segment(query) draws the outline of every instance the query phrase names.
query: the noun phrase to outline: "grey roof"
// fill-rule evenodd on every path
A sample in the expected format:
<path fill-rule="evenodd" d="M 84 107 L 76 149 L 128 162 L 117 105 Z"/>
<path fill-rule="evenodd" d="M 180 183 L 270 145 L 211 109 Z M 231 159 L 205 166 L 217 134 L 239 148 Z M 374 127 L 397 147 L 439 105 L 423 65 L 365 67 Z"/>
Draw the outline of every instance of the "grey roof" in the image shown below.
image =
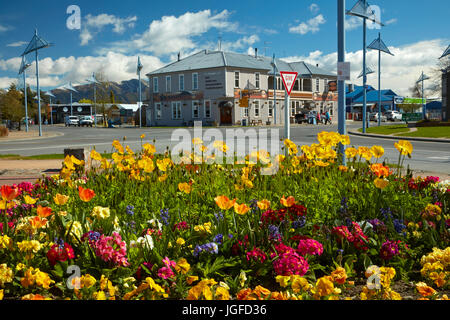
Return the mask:
<path fill-rule="evenodd" d="M 222 67 L 230 67 L 250 69 L 260 70 L 269 72 L 273 72 L 272 58 L 261 56 L 256 57 L 252 55 L 220 51 L 212 51 L 204 50 L 197 53 L 158 69 L 147 74 L 149 76 L 171 73 Z M 289 71 L 298 72 L 300 77 L 310 77 L 313 75 L 336 76 L 336 74 L 302 61 L 289 63 L 279 59 L 275 60 L 278 71 Z"/>

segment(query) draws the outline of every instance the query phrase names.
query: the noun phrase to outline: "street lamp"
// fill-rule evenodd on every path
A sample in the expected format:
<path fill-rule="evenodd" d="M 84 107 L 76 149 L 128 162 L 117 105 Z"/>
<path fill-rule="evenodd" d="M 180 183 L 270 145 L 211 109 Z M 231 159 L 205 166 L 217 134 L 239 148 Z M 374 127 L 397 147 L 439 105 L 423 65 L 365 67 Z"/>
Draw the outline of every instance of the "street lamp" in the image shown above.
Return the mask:
<path fill-rule="evenodd" d="M 29 131 L 29 127 L 28 122 L 29 122 L 28 117 L 27 96 L 26 77 L 26 69 L 32 65 L 27 63 L 26 64 L 26 60 L 25 56 L 22 56 L 22 60 L 19 72 L 19 76 L 21 74 L 23 74 L 24 91 L 25 111 L 26 131 L 27 132 Z"/>
<path fill-rule="evenodd" d="M 380 32 L 378 38 L 373 41 L 368 47 L 368 49 L 377 50 L 378 50 L 378 85 L 379 89 L 378 96 L 379 100 L 378 107 L 378 126 L 381 126 L 381 52 L 384 52 L 393 56 L 394 56 L 390 51 L 382 40 L 381 38 L 381 34 Z"/>
<path fill-rule="evenodd" d="M 439 59 L 441 59 L 449 55 L 450 55 L 450 45 L 449 45 L 446 50 L 445 50 L 443 54 Z"/>
<path fill-rule="evenodd" d="M 140 61 L 140 57 L 138 57 L 137 71 L 139 83 L 139 101 L 138 105 L 139 109 L 139 127 L 142 128 L 142 100 L 141 81 L 141 71 L 143 67 Z"/>
<path fill-rule="evenodd" d="M 366 123 L 367 111 L 367 85 L 366 62 L 366 32 L 367 20 L 371 21 L 380 25 L 383 26 L 381 22 L 376 19 L 374 12 L 369 12 L 370 7 L 366 0 L 359 0 L 353 7 L 351 10 L 347 11 L 347 15 L 355 16 L 363 19 L 363 133 L 366 133 L 366 129 L 367 121 Z"/>
<path fill-rule="evenodd" d="M 28 45 L 26 49 L 22 55 L 22 57 L 32 52 L 35 52 L 36 69 L 36 73 L 38 105 L 38 114 L 39 132 L 39 136 L 42 136 L 41 112 L 40 86 L 39 85 L 39 71 L 38 50 L 41 49 L 46 48 L 52 45 L 45 40 L 38 36 L 37 28 L 36 30 L 35 28 L 35 33 L 32 39 Z"/>
<path fill-rule="evenodd" d="M 93 84 L 94 86 L 94 111 L 95 115 L 94 118 L 95 128 L 97 125 L 97 118 L 96 101 L 96 84 L 100 84 L 101 83 L 97 81 L 95 77 L 95 73 L 93 73 L 91 77 L 88 79 L 86 81 Z M 92 116 L 92 105 L 91 107 L 91 118 Z"/>
<path fill-rule="evenodd" d="M 373 74 L 374 72 L 368 65 L 366 68 L 366 75 Z M 363 77 L 364 73 L 362 70 L 360 74 L 358 77 L 358 79 L 362 77 Z"/>
<path fill-rule="evenodd" d="M 73 109 L 72 104 L 73 106 L 72 97 L 72 93 L 75 92 L 79 92 L 73 87 L 71 82 L 69 82 L 69 83 L 61 87 L 62 89 L 69 90 L 70 92 L 70 112 L 72 117 L 73 115 Z"/>
<path fill-rule="evenodd" d="M 50 107 L 51 121 L 51 125 L 53 125 L 53 110 L 51 104 L 52 106 L 52 97 L 55 98 L 55 97 L 50 91 L 46 91 L 48 92 L 45 92 L 45 95 L 49 97 L 50 101 Z"/>
<path fill-rule="evenodd" d="M 423 115 L 423 119 L 427 118 L 426 117 L 426 107 L 424 97 L 424 81 L 430 79 L 430 77 L 426 76 L 423 71 L 419 79 L 416 83 L 422 83 L 422 107 L 423 107 L 422 111 Z"/>

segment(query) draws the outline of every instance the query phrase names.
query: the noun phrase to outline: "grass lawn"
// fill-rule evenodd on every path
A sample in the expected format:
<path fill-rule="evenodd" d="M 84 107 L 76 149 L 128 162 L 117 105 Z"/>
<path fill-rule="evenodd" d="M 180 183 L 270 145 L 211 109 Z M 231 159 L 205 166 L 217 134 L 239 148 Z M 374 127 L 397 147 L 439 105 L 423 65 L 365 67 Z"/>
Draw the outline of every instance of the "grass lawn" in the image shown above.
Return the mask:
<path fill-rule="evenodd" d="M 409 128 L 405 125 L 391 125 L 387 126 L 383 126 L 377 127 L 379 126 L 371 127 L 367 128 L 366 131 L 367 133 L 372 134 L 394 135 L 401 133 L 408 132 Z M 362 129 L 358 129 L 360 133 L 361 131 L 362 133 Z"/>
<path fill-rule="evenodd" d="M 450 127 L 419 127 L 416 132 L 398 134 L 397 136 L 419 137 L 432 138 L 450 138 Z"/>

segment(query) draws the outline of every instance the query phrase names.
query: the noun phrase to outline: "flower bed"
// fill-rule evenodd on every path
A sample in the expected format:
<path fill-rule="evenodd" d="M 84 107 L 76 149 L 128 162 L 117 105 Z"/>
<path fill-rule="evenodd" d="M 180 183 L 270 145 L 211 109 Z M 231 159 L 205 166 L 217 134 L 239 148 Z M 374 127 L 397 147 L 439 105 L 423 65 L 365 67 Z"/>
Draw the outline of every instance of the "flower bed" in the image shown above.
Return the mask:
<path fill-rule="evenodd" d="M 403 299 L 404 292 L 394 291 L 401 284 L 413 284 L 408 298 L 448 299 L 450 262 L 449 231 L 449 206 L 450 184 L 433 177 L 413 179 L 411 173 L 404 176 L 381 161 L 385 150 L 381 147 L 346 148 L 347 166 L 342 165 L 337 152 L 338 144 L 350 145 L 349 137 L 323 131 L 318 136 L 318 144 L 298 147 L 289 140 L 285 141 L 286 155 L 272 159 L 262 150 L 232 164 L 207 163 L 215 157 L 202 157 L 207 147 L 196 139 L 193 154 L 184 155 L 181 164 L 174 165 L 169 154 L 157 155 L 152 144 L 144 144 L 141 151 L 134 151 L 115 140 L 111 162 L 92 150 L 93 168 L 84 173 L 84 162 L 68 156 L 59 175 L 43 179 L 37 183 L 2 187 L 0 206 L 0 299 L 23 299 L 125 300 L 134 299 L 220 300 L 395 299 Z M 398 167 L 414 152 L 410 142 L 400 141 L 394 145 L 399 151 Z M 228 147 L 216 142 L 215 149 L 226 154 Z M 262 174 L 276 165 L 278 169 L 272 175 Z"/>

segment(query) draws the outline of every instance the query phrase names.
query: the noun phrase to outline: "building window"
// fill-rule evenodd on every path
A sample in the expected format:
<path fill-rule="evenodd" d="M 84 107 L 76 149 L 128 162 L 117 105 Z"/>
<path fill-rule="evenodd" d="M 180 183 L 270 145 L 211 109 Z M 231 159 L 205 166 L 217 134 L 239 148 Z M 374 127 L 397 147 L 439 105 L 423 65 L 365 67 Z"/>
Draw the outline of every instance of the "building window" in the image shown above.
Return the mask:
<path fill-rule="evenodd" d="M 156 103 L 155 106 L 155 116 L 156 120 L 158 120 L 162 119 L 162 114 L 161 103 Z"/>
<path fill-rule="evenodd" d="M 181 111 L 181 102 L 172 102 L 172 119 L 174 120 L 178 120 L 182 118 Z"/>
<path fill-rule="evenodd" d="M 197 101 L 192 101 L 192 118 L 194 119 L 198 119 L 200 116 L 200 109 L 199 102 Z"/>
<path fill-rule="evenodd" d="M 316 79 L 316 92 L 320 92 L 320 79 Z"/>
<path fill-rule="evenodd" d="M 247 118 L 249 117 L 249 108 L 247 107 L 243 108 L 242 109 L 242 117 Z"/>
<path fill-rule="evenodd" d="M 198 90 L 199 87 L 198 82 L 198 73 L 193 73 L 192 76 L 192 89 L 194 90 Z"/>
<path fill-rule="evenodd" d="M 240 86 L 240 73 L 241 72 L 237 71 L 235 73 L 235 88 L 239 88 Z"/>
<path fill-rule="evenodd" d="M 296 112 L 296 106 L 295 101 L 292 101 L 291 106 L 291 116 L 295 116 Z"/>
<path fill-rule="evenodd" d="M 273 101 L 269 101 L 268 113 L 268 117 L 273 117 Z"/>
<path fill-rule="evenodd" d="M 260 87 L 260 73 L 256 73 L 255 76 L 255 85 L 258 90 Z"/>
<path fill-rule="evenodd" d="M 328 92 L 329 91 L 328 80 L 329 79 L 324 79 L 324 86 L 325 90 L 323 91 Z"/>
<path fill-rule="evenodd" d="M 211 118 L 211 102 L 209 100 L 204 102 L 204 117 L 207 118 Z"/>
<path fill-rule="evenodd" d="M 153 91 L 154 93 L 158 93 L 159 92 L 158 79 L 156 76 L 154 79 L 153 77 Z"/>
<path fill-rule="evenodd" d="M 184 74 L 180 74 L 182 75 L 179 75 L 179 91 L 183 91 L 185 90 L 184 85 Z"/>
<path fill-rule="evenodd" d="M 259 101 L 257 100 L 255 101 L 254 102 L 254 115 L 255 117 L 259 117 L 260 115 L 260 108 Z"/>
<path fill-rule="evenodd" d="M 166 92 L 171 92 L 171 76 L 166 76 Z"/>

